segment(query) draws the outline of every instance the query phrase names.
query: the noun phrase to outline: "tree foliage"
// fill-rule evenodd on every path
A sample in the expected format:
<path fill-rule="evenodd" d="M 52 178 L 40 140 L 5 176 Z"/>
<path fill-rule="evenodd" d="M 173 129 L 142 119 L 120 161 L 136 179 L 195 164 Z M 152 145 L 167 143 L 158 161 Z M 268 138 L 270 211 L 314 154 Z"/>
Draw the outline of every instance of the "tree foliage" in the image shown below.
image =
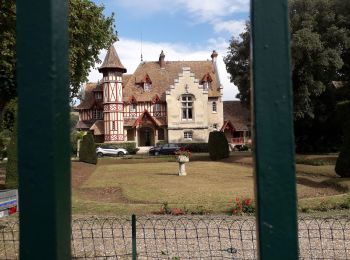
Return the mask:
<path fill-rule="evenodd" d="M 103 14 L 104 6 L 98 6 L 90 0 L 69 0 L 69 53 L 71 98 L 76 96 L 78 92 L 80 84 L 86 81 L 90 68 L 94 66 L 96 62 L 100 62 L 98 55 L 100 50 L 106 48 L 117 39 L 116 33 L 114 29 L 114 15 L 107 17 Z M 17 96 L 16 87 L 16 52 L 15 48 L 16 38 L 16 9 L 15 0 L 0 0 L 1 7 L 0 16 L 0 37 L 1 41 L 0 48 L 0 115 L 5 105 L 10 101 Z"/>
<path fill-rule="evenodd" d="M 338 150 L 341 143 L 341 131 L 336 119 L 336 104 L 340 101 L 350 99 L 350 1 L 332 0 L 290 0 L 290 22 L 292 65 L 292 76 L 294 103 L 295 133 L 297 152 L 326 152 Z M 250 99 L 250 28 L 248 24 L 245 31 L 238 38 L 232 38 L 225 61 L 228 71 L 231 75 L 231 81 L 237 85 L 240 92 L 238 96 L 243 104 L 249 107 Z M 334 82 L 339 82 L 338 87 L 334 87 Z"/>
<path fill-rule="evenodd" d="M 0 4 L 1 8 L 0 13 L 0 37 L 1 41 L 0 48 L 0 113 L 8 101 L 16 97 L 15 77 L 16 77 L 15 61 L 16 25 L 16 9 L 14 0 L 0 0 Z"/>
<path fill-rule="evenodd" d="M 325 92 L 326 88 L 330 85 L 332 81 L 343 80 L 343 75 L 339 73 L 343 67 L 345 51 L 348 51 L 350 42 L 349 23 L 345 15 L 341 16 L 337 12 L 341 5 L 349 5 L 336 0 L 292 0 L 290 3 L 290 19 L 291 41 L 292 65 L 292 75 L 294 99 L 294 116 L 296 120 L 305 117 L 314 118 L 315 103 L 320 95 Z M 240 35 L 240 39 L 232 38 L 225 61 L 227 69 L 231 76 L 231 81 L 237 85 L 240 92 L 238 96 L 243 104 L 249 106 L 250 102 L 250 34 L 250 27 L 248 24 L 245 31 Z"/>
<path fill-rule="evenodd" d="M 350 100 L 348 101 L 340 102 L 337 106 L 337 110 L 339 118 L 341 122 L 344 133 L 344 141 L 338 158 L 336 163 L 335 170 L 338 175 L 342 177 L 345 177 L 349 178 L 350 176 L 350 115 Z"/>
<path fill-rule="evenodd" d="M 100 61 L 98 57 L 99 51 L 102 49 L 107 49 L 113 42 L 117 40 L 116 34 L 114 28 L 114 13 L 109 18 L 103 15 L 104 6 L 98 6 L 90 0 L 69 0 L 69 42 L 70 46 L 69 50 L 71 97 L 75 97 L 78 93 L 80 85 L 82 82 L 86 81 L 91 67 L 94 67 L 95 63 Z"/>
<path fill-rule="evenodd" d="M 8 161 L 6 167 L 6 178 L 5 185 L 6 183 L 6 188 L 17 188 L 18 186 L 18 141 L 17 128 L 17 124 L 15 121 L 14 127 L 9 145 L 7 149 L 8 159 Z"/>

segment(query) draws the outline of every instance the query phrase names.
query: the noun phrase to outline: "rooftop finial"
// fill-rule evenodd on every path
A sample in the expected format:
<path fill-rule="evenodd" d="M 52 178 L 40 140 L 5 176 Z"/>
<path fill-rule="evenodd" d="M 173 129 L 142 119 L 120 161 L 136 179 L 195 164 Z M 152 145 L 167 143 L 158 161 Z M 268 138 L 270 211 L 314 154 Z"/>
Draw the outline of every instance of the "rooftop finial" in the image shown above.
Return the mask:
<path fill-rule="evenodd" d="M 141 62 L 143 62 L 143 58 L 142 49 L 142 31 L 141 34 L 141 54 L 140 59 L 141 57 Z"/>

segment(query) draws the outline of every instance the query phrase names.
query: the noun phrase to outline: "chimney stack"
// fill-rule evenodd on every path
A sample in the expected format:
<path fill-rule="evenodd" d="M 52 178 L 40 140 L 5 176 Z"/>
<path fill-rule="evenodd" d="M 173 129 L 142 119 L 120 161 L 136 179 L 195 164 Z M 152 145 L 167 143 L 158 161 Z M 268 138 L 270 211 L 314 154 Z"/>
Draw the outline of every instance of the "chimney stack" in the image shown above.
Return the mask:
<path fill-rule="evenodd" d="M 216 61 L 218 54 L 215 49 L 214 51 L 213 49 L 212 55 L 211 53 L 212 62 L 216 62 Z"/>
<path fill-rule="evenodd" d="M 164 69 L 165 67 L 165 55 L 162 49 L 160 56 L 159 57 L 159 62 L 160 68 Z"/>

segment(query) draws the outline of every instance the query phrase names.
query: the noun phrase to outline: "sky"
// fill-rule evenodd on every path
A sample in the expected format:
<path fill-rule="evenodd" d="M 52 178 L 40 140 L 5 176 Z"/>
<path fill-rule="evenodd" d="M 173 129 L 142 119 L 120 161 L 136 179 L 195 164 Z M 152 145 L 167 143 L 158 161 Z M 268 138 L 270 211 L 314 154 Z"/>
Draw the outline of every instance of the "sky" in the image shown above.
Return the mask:
<path fill-rule="evenodd" d="M 238 36 L 244 29 L 245 23 L 249 15 L 249 0 L 91 0 L 97 4 L 105 7 L 104 14 L 108 16 L 115 13 L 115 23 L 119 41 L 114 44 L 122 63 L 129 73 L 133 73 L 140 62 L 141 48 L 144 61 L 158 61 L 161 50 L 165 52 L 165 60 L 208 60 L 213 50 L 218 51 L 218 68 L 224 90 L 223 95 L 223 100 L 234 100 L 238 90 L 230 81 L 222 58 L 226 55 L 230 39 Z M 96 69 L 92 69 L 88 81 L 95 82 L 102 77 Z M 100 52 L 100 59 L 103 60 L 106 50 Z"/>

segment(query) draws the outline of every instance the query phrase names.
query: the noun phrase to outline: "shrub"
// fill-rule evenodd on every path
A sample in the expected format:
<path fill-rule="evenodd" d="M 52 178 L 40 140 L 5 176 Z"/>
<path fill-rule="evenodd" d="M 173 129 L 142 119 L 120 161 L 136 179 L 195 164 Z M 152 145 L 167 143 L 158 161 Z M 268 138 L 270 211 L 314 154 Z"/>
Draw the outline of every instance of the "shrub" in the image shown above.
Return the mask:
<path fill-rule="evenodd" d="M 7 150 L 8 154 L 8 161 L 6 167 L 6 188 L 17 188 L 18 186 L 18 146 L 17 125 L 17 121 L 15 118 L 15 122 L 13 128 L 12 136 Z"/>
<path fill-rule="evenodd" d="M 350 122 L 350 117 L 349 119 L 350 111 L 350 101 L 346 101 L 344 102 L 340 102 L 337 106 L 337 111 L 340 122 L 342 122 L 342 126 L 344 135 L 344 141 L 336 163 L 335 170 L 338 175 L 342 177 L 350 177 Z"/>
<path fill-rule="evenodd" d="M 111 146 L 117 148 L 123 148 L 127 150 L 129 154 L 136 154 L 136 152 L 140 149 L 136 148 L 136 142 L 119 142 L 117 143 L 95 143 L 95 148 L 100 147 L 102 148 L 107 146 Z"/>
<path fill-rule="evenodd" d="M 215 161 L 218 160 L 229 157 L 229 146 L 226 138 L 223 132 L 215 131 L 211 132 L 210 131 L 208 146 L 210 159 Z"/>
<path fill-rule="evenodd" d="M 91 133 L 86 133 L 88 134 L 84 135 L 82 140 L 81 143 L 79 155 L 79 160 L 83 162 L 94 164 L 98 163 L 97 162 L 96 147 L 95 149 L 94 141 L 93 137 Z"/>
<path fill-rule="evenodd" d="M 183 147 L 188 150 L 195 153 L 205 153 L 209 151 L 208 148 L 208 143 L 182 143 L 178 145 L 182 147 Z"/>

